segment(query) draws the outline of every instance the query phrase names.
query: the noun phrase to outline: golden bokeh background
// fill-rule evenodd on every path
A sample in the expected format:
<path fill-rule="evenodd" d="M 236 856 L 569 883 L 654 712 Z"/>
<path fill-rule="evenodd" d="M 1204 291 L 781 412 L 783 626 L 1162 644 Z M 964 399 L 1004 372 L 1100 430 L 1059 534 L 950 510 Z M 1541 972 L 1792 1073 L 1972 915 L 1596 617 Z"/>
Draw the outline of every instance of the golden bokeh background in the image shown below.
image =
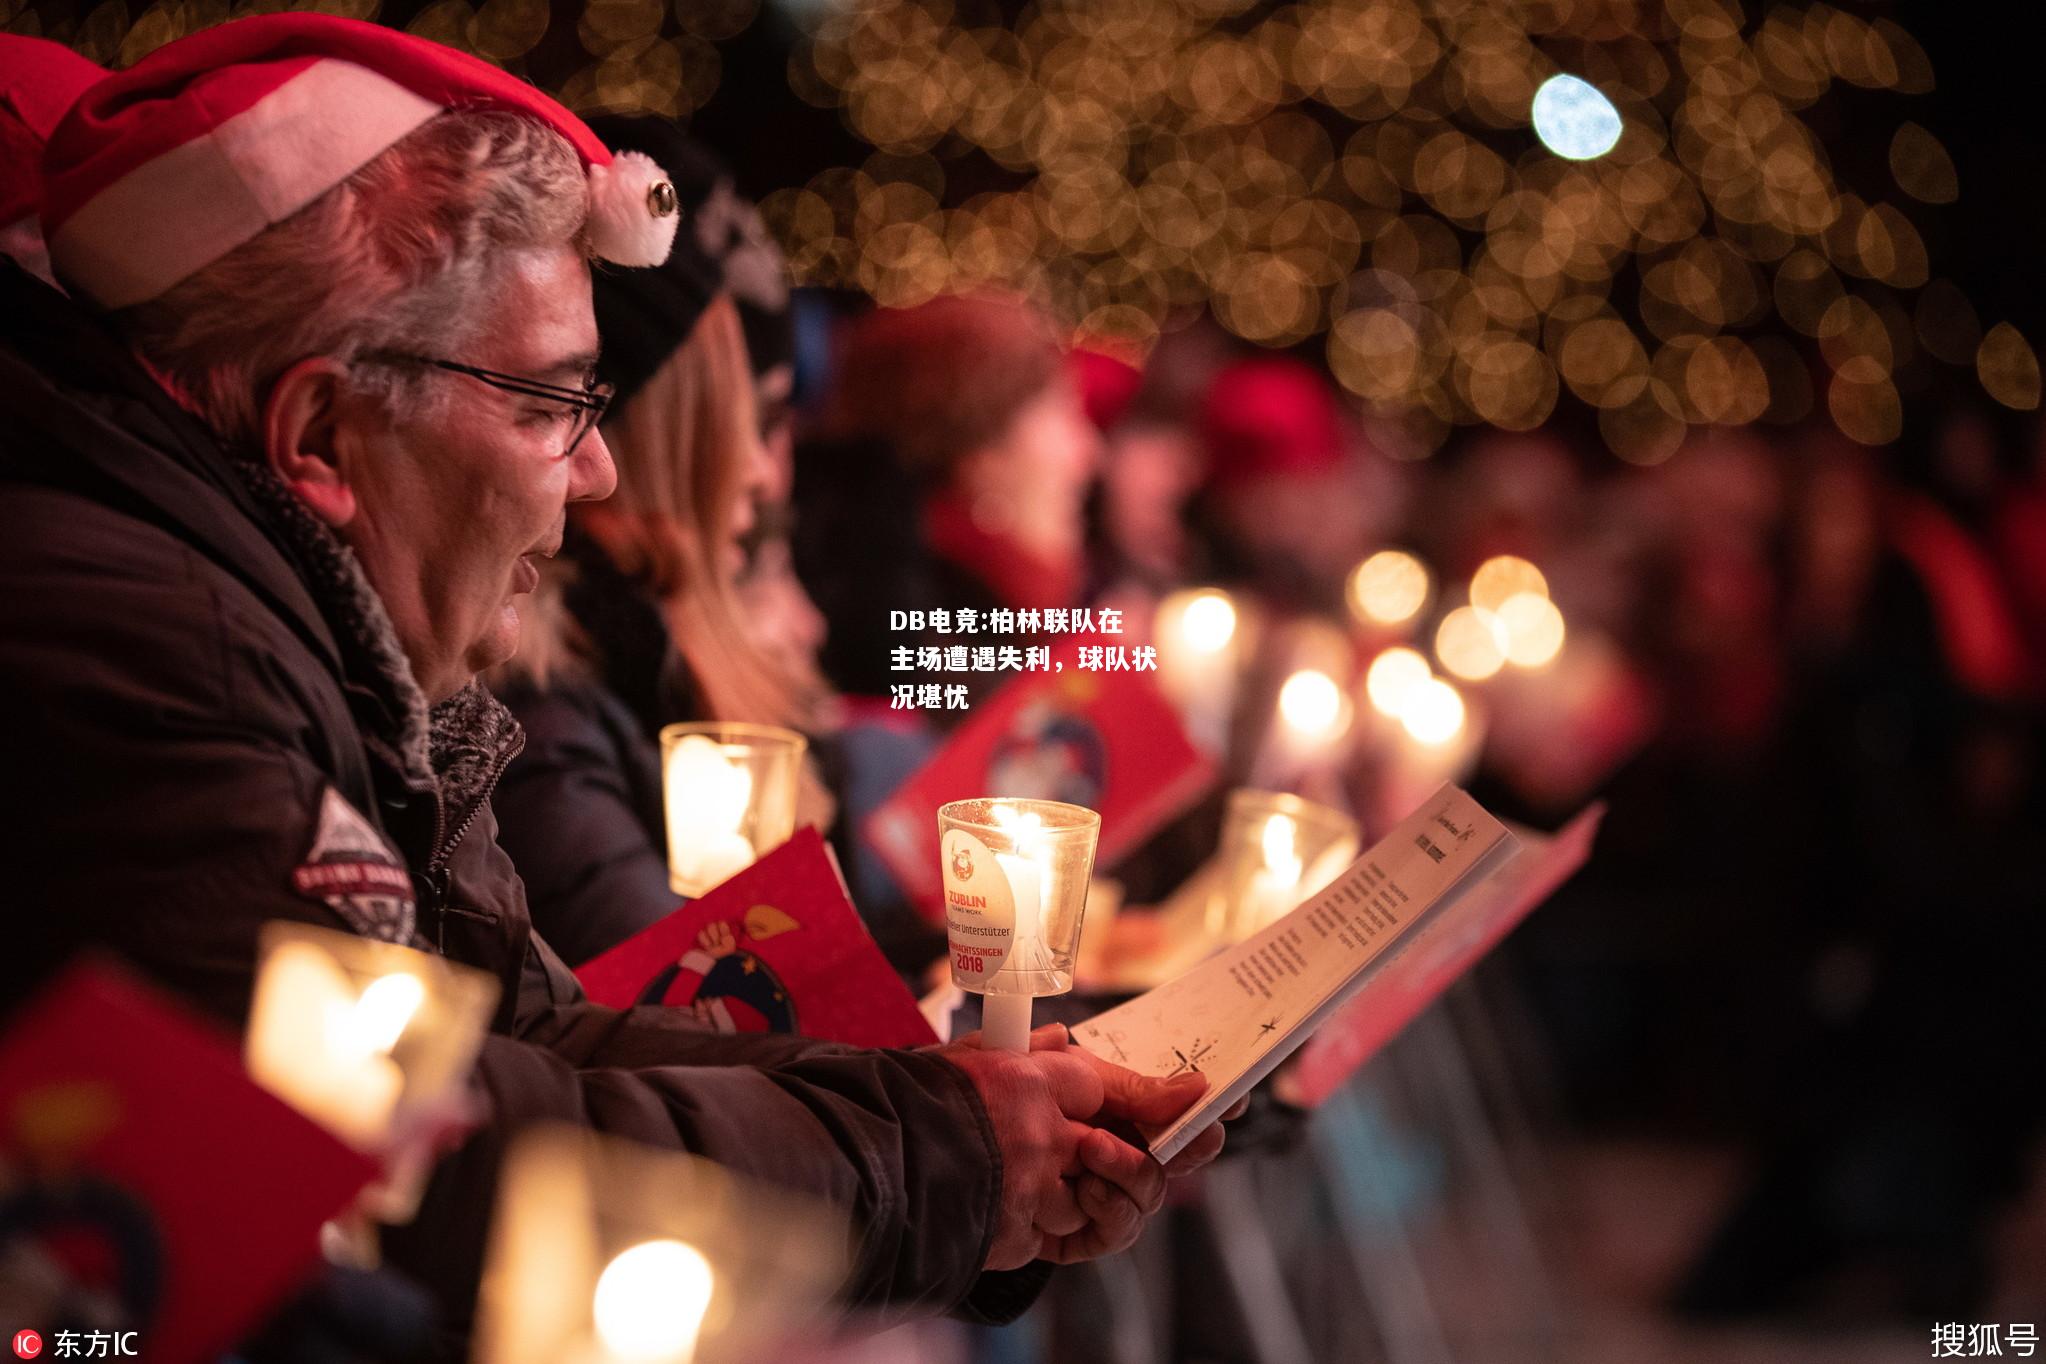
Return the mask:
<path fill-rule="evenodd" d="M 1877 446 L 1899 438 L 1906 396 L 1949 370 L 2014 410 L 2039 405 L 2040 369 L 2031 342 L 1940 273 L 1926 231 L 1962 193 L 1952 155 L 1912 108 L 1936 83 L 1928 54 L 1899 23 L 1820 3 L 1748 11 L 1728 0 L 1152 0 L 1040 0 L 1017 7 L 958 0 L 857 0 L 802 11 L 787 64 L 787 98 L 837 113 L 866 153 L 765 194 L 761 206 L 799 281 L 905 306 L 950 291 L 996 288 L 1027 291 L 1082 337 L 1138 351 L 1205 316 L 1259 346 L 1319 349 L 1338 382 L 1395 432 L 1400 453 L 1427 454 L 1460 425 L 1530 430 L 1578 402 L 1616 455 L 1646 465 L 1669 457 L 1693 427 L 1826 416 L 1853 440 Z M 722 81 L 720 47 L 762 20 L 758 0 L 438 0 L 422 8 L 330 0 L 312 8 L 392 22 L 534 76 L 579 110 L 651 110 L 686 119 L 710 101 Z M 181 33 L 270 6 L 207 0 L 109 1 L 47 23 L 48 5 L 0 0 L 0 24 L 65 39 L 99 61 L 122 65 Z M 1595 160 L 1565 160 L 1533 135 L 1529 109 L 1542 81 L 1568 71 L 1598 87 L 1623 120 L 1618 144 Z M 1886 146 L 1881 184 L 1843 185 L 1813 116 L 1843 91 L 1879 92 L 1892 112 Z"/>

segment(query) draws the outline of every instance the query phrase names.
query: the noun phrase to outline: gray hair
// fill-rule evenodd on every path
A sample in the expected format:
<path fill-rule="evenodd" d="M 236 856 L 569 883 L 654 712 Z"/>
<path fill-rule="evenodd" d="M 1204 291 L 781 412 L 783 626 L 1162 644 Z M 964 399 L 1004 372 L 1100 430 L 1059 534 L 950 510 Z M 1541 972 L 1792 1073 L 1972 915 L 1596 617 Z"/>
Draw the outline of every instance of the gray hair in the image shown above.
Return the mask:
<path fill-rule="evenodd" d="M 121 311 L 116 320 L 132 344 L 229 441 L 251 442 L 268 389 L 289 366 L 314 355 L 355 362 L 385 351 L 456 357 L 477 337 L 497 288 L 507 249 L 584 244 L 589 189 L 579 159 L 563 136 L 527 117 L 495 112 L 455 112 L 436 117 L 409 134 L 320 198 L 147 303 Z M 422 375 L 376 365 L 357 372 L 351 384 L 384 400 L 394 410 L 417 399 Z"/>

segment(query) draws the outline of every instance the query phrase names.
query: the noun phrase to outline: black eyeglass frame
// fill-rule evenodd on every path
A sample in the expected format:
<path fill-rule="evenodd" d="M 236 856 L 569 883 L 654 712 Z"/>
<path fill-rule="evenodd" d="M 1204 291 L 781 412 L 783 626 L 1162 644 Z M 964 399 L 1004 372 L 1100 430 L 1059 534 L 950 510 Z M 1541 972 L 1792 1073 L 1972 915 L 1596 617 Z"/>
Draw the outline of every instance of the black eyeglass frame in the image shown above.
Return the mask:
<path fill-rule="evenodd" d="M 412 364 L 435 368 L 473 378 L 501 391 L 562 403 L 578 411 L 577 423 L 560 457 L 570 457 L 606 412 L 615 394 L 615 386 L 608 383 L 596 383 L 580 388 L 555 385 L 527 377 L 422 355 L 390 352 L 366 357 L 370 362 Z"/>

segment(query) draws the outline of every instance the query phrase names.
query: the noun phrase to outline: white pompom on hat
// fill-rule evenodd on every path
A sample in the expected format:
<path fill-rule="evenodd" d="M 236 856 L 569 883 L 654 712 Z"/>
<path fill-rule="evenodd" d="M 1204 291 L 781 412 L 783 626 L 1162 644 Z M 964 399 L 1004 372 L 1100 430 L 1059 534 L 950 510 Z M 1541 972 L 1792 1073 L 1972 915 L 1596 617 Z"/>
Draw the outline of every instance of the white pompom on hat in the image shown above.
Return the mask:
<path fill-rule="evenodd" d="M 638 152 L 614 156 L 580 119 L 535 87 L 491 65 L 437 43 L 378 25 L 308 13 L 279 13 L 232 21 L 172 42 L 86 90 L 53 133 L 44 159 L 42 218 L 58 277 L 105 309 L 147 302 L 318 198 L 425 122 L 449 110 L 495 110 L 533 118 L 560 133 L 580 156 L 590 180 L 590 243 L 596 256 L 623 266 L 652 266 L 665 260 L 679 220 L 675 195 L 660 167 Z"/>

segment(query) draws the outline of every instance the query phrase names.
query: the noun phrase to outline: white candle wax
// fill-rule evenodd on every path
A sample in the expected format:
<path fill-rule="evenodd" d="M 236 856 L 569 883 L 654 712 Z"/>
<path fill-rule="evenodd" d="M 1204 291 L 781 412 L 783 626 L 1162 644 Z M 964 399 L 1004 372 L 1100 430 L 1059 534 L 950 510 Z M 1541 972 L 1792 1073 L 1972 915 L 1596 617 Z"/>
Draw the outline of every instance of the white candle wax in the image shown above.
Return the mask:
<path fill-rule="evenodd" d="M 1008 964 L 1015 969 L 1036 969 L 1034 963 L 1042 953 L 1041 905 L 1043 878 L 1041 865 L 1032 857 L 1022 854 L 996 853 L 996 861 L 1009 883 L 1015 907 L 1015 924 Z"/>

